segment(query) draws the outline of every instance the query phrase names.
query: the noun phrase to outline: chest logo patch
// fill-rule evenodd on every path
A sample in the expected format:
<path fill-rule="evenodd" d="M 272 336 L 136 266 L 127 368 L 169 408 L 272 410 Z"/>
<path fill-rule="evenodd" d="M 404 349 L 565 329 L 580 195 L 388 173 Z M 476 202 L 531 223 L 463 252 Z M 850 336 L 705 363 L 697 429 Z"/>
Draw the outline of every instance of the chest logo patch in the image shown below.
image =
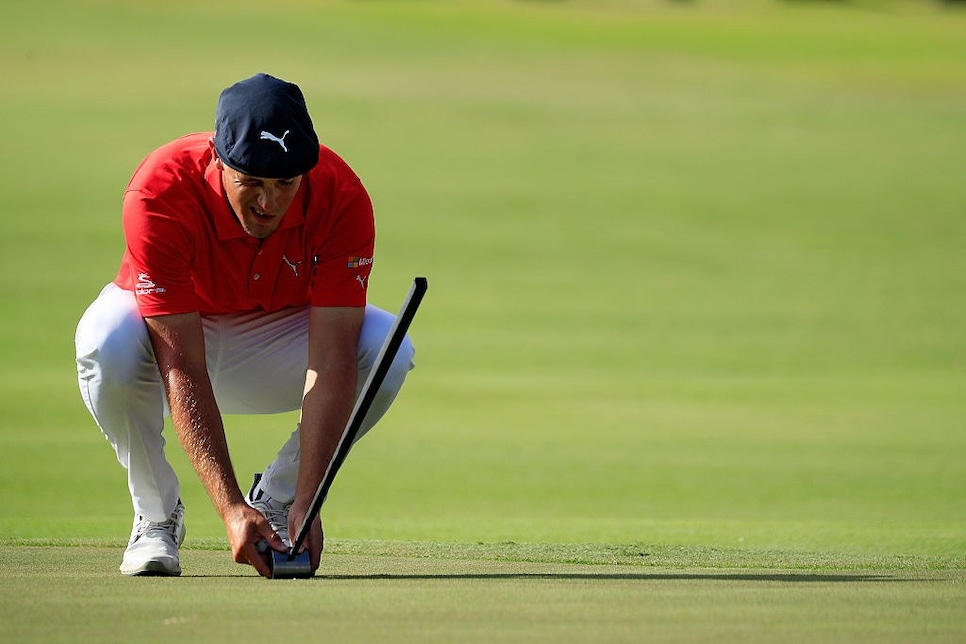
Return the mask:
<path fill-rule="evenodd" d="M 295 277 L 299 277 L 299 268 L 303 261 L 304 260 L 300 260 L 294 263 L 288 259 L 286 255 L 283 254 L 282 260 L 291 268 L 295 276 Z"/>

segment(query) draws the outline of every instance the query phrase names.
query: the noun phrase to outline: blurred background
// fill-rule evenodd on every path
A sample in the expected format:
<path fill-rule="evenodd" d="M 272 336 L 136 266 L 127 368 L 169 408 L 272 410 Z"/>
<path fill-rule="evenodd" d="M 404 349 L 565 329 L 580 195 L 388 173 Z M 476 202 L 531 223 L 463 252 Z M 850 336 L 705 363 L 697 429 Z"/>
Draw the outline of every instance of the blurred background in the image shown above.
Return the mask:
<path fill-rule="evenodd" d="M 953 1 L 606 0 L 170 2 L 76 1 L 4 6 L 5 39 L 0 45 L 0 189 L 6 208 L 0 246 L 0 419 L 0 483 L 7 494 L 0 535 L 11 539 L 126 539 L 131 514 L 122 471 L 78 398 L 73 364 L 73 329 L 85 307 L 115 274 L 122 250 L 120 194 L 138 163 L 150 150 L 184 133 L 212 129 L 215 100 L 223 87 L 261 70 L 300 84 L 321 138 L 355 168 L 373 197 L 379 229 L 371 301 L 395 311 L 414 275 L 427 275 L 431 289 L 413 329 L 418 366 L 389 416 L 350 456 L 323 514 L 335 539 L 656 543 L 962 556 L 966 550 L 966 219 L 966 13 Z M 296 419 L 295 415 L 228 419 L 230 444 L 242 486 L 271 459 Z M 191 538 L 221 540 L 224 531 L 169 431 L 169 455 L 182 475 Z"/>

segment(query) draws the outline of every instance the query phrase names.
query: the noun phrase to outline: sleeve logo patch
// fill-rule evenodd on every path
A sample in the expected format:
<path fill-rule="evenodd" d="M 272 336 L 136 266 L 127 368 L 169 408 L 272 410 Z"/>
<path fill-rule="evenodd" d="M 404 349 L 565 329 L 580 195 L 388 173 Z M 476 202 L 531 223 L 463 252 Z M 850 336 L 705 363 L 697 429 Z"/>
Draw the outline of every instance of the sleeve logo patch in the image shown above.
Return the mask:
<path fill-rule="evenodd" d="M 166 289 L 162 287 L 158 287 L 151 279 L 148 273 L 142 272 L 138 274 L 138 280 L 134 287 L 137 295 L 147 295 L 155 293 L 164 293 Z"/>
<path fill-rule="evenodd" d="M 372 265 L 373 261 L 372 258 L 355 257 L 349 256 L 348 261 L 347 268 L 358 268 L 366 266 Z"/>

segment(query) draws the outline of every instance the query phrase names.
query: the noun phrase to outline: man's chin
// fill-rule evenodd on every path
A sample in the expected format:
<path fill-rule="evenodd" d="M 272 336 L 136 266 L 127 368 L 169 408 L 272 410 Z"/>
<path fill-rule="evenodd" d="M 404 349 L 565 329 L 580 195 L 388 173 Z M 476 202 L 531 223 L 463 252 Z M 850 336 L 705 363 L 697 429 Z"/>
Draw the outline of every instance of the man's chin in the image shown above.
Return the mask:
<path fill-rule="evenodd" d="M 251 222 L 247 222 L 243 224 L 243 230 L 250 236 L 260 239 L 266 238 L 272 234 L 277 230 L 279 222 L 273 220 L 273 221 L 267 223 Z"/>

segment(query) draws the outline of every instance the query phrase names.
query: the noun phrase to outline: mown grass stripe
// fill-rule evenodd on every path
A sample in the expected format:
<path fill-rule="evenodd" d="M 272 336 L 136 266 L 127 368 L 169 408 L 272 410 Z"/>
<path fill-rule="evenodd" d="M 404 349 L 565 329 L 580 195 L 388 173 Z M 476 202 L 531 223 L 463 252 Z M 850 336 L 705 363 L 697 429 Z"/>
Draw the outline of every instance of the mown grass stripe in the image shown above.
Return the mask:
<path fill-rule="evenodd" d="M 493 543 L 456 543 L 452 542 L 333 539 L 327 541 L 325 555 L 368 557 L 562 564 L 597 566 L 612 565 L 673 569 L 680 568 L 755 569 L 871 571 L 966 570 L 966 559 L 953 557 L 897 555 L 877 555 L 866 553 L 831 553 L 648 544 L 561 544 L 505 542 Z M 107 539 L 8 539 L 0 539 L 0 547 L 9 548 L 89 548 L 122 550 L 126 543 Z M 183 551 L 229 551 L 224 540 L 196 539 L 184 543 Z"/>

